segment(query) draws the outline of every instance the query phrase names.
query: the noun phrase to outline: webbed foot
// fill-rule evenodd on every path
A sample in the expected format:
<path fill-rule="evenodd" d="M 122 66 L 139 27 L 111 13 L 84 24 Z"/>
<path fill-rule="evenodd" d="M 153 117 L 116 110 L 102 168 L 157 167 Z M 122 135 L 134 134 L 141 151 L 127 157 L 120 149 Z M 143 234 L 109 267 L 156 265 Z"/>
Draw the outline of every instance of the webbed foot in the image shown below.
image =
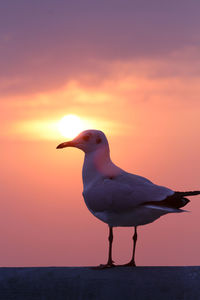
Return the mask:
<path fill-rule="evenodd" d="M 117 265 L 120 267 L 136 267 L 136 265 L 134 261 L 130 261 L 129 263 L 121 265 Z"/>
<path fill-rule="evenodd" d="M 109 269 L 117 266 L 114 264 L 113 265 L 113 261 L 112 263 L 102 264 L 98 265 L 100 266 L 92 267 L 92 269 L 97 270 Z"/>

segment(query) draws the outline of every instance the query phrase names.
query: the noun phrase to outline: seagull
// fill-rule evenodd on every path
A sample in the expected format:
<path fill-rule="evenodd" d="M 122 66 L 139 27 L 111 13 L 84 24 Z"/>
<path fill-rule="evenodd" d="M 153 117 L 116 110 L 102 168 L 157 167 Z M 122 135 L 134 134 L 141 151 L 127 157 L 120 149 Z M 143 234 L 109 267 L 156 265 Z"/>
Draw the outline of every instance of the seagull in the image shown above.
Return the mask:
<path fill-rule="evenodd" d="M 113 227 L 134 227 L 133 242 L 133 250 L 130 262 L 122 266 L 136 266 L 135 259 L 135 254 L 137 238 L 137 227 L 141 225 L 145 225 L 153 222 L 162 216 L 169 213 L 176 213 L 185 212 L 181 208 L 185 206 L 189 201 L 186 197 L 200 194 L 200 191 L 190 191 L 184 192 L 174 191 L 166 187 L 157 185 L 144 177 L 129 173 L 118 167 L 111 161 L 108 141 L 104 133 L 98 130 L 85 130 L 72 140 L 59 144 L 56 149 L 61 149 L 67 147 L 75 147 L 82 150 L 85 154 L 82 172 L 83 186 L 83 197 L 86 205 L 90 212 L 97 218 L 105 223 L 109 225 L 109 235 L 108 239 L 109 243 L 108 260 L 106 264 L 102 264 L 97 268 L 101 269 L 115 267 L 112 257 Z"/>

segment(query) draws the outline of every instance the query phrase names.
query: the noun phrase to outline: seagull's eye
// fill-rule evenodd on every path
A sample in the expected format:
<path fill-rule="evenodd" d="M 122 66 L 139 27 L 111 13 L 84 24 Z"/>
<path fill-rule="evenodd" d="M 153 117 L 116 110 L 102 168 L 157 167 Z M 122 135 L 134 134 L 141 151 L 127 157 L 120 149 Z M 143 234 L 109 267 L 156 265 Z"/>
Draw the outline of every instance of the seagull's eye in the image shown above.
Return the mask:
<path fill-rule="evenodd" d="M 97 137 L 96 142 L 98 144 L 100 144 L 102 140 L 100 137 Z"/>
<path fill-rule="evenodd" d="M 85 135 L 81 138 L 85 141 L 87 141 L 91 138 L 90 137 L 89 135 Z"/>

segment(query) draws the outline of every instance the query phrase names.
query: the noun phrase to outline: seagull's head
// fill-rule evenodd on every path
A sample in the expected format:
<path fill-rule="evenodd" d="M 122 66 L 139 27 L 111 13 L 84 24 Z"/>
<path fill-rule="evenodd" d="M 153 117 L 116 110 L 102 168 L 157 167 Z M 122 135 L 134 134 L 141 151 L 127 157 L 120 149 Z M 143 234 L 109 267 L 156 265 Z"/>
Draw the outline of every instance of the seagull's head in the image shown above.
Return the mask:
<path fill-rule="evenodd" d="M 105 135 L 102 131 L 96 130 L 86 130 L 82 132 L 77 136 L 73 140 L 62 143 L 57 146 L 57 149 L 59 149 L 67 147 L 75 147 L 80 149 L 86 153 L 94 152 L 95 151 L 102 148 L 103 147 L 109 148 L 107 139 Z"/>

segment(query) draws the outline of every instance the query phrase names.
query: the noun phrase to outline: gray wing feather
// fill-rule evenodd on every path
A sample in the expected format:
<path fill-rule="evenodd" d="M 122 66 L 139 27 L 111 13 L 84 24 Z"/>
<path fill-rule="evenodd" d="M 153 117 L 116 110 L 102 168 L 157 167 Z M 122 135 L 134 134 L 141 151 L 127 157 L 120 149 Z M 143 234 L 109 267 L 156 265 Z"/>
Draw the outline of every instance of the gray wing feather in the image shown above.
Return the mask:
<path fill-rule="evenodd" d="M 130 210 L 139 205 L 142 205 L 142 203 L 154 201 L 161 201 L 168 196 L 173 194 L 173 191 L 165 187 L 156 185 L 147 179 L 143 177 L 124 172 L 116 177 L 101 178 L 103 179 L 97 181 L 89 190 L 83 192 L 83 194 L 86 204 L 93 212 L 108 211 L 113 211 L 117 212 Z"/>

